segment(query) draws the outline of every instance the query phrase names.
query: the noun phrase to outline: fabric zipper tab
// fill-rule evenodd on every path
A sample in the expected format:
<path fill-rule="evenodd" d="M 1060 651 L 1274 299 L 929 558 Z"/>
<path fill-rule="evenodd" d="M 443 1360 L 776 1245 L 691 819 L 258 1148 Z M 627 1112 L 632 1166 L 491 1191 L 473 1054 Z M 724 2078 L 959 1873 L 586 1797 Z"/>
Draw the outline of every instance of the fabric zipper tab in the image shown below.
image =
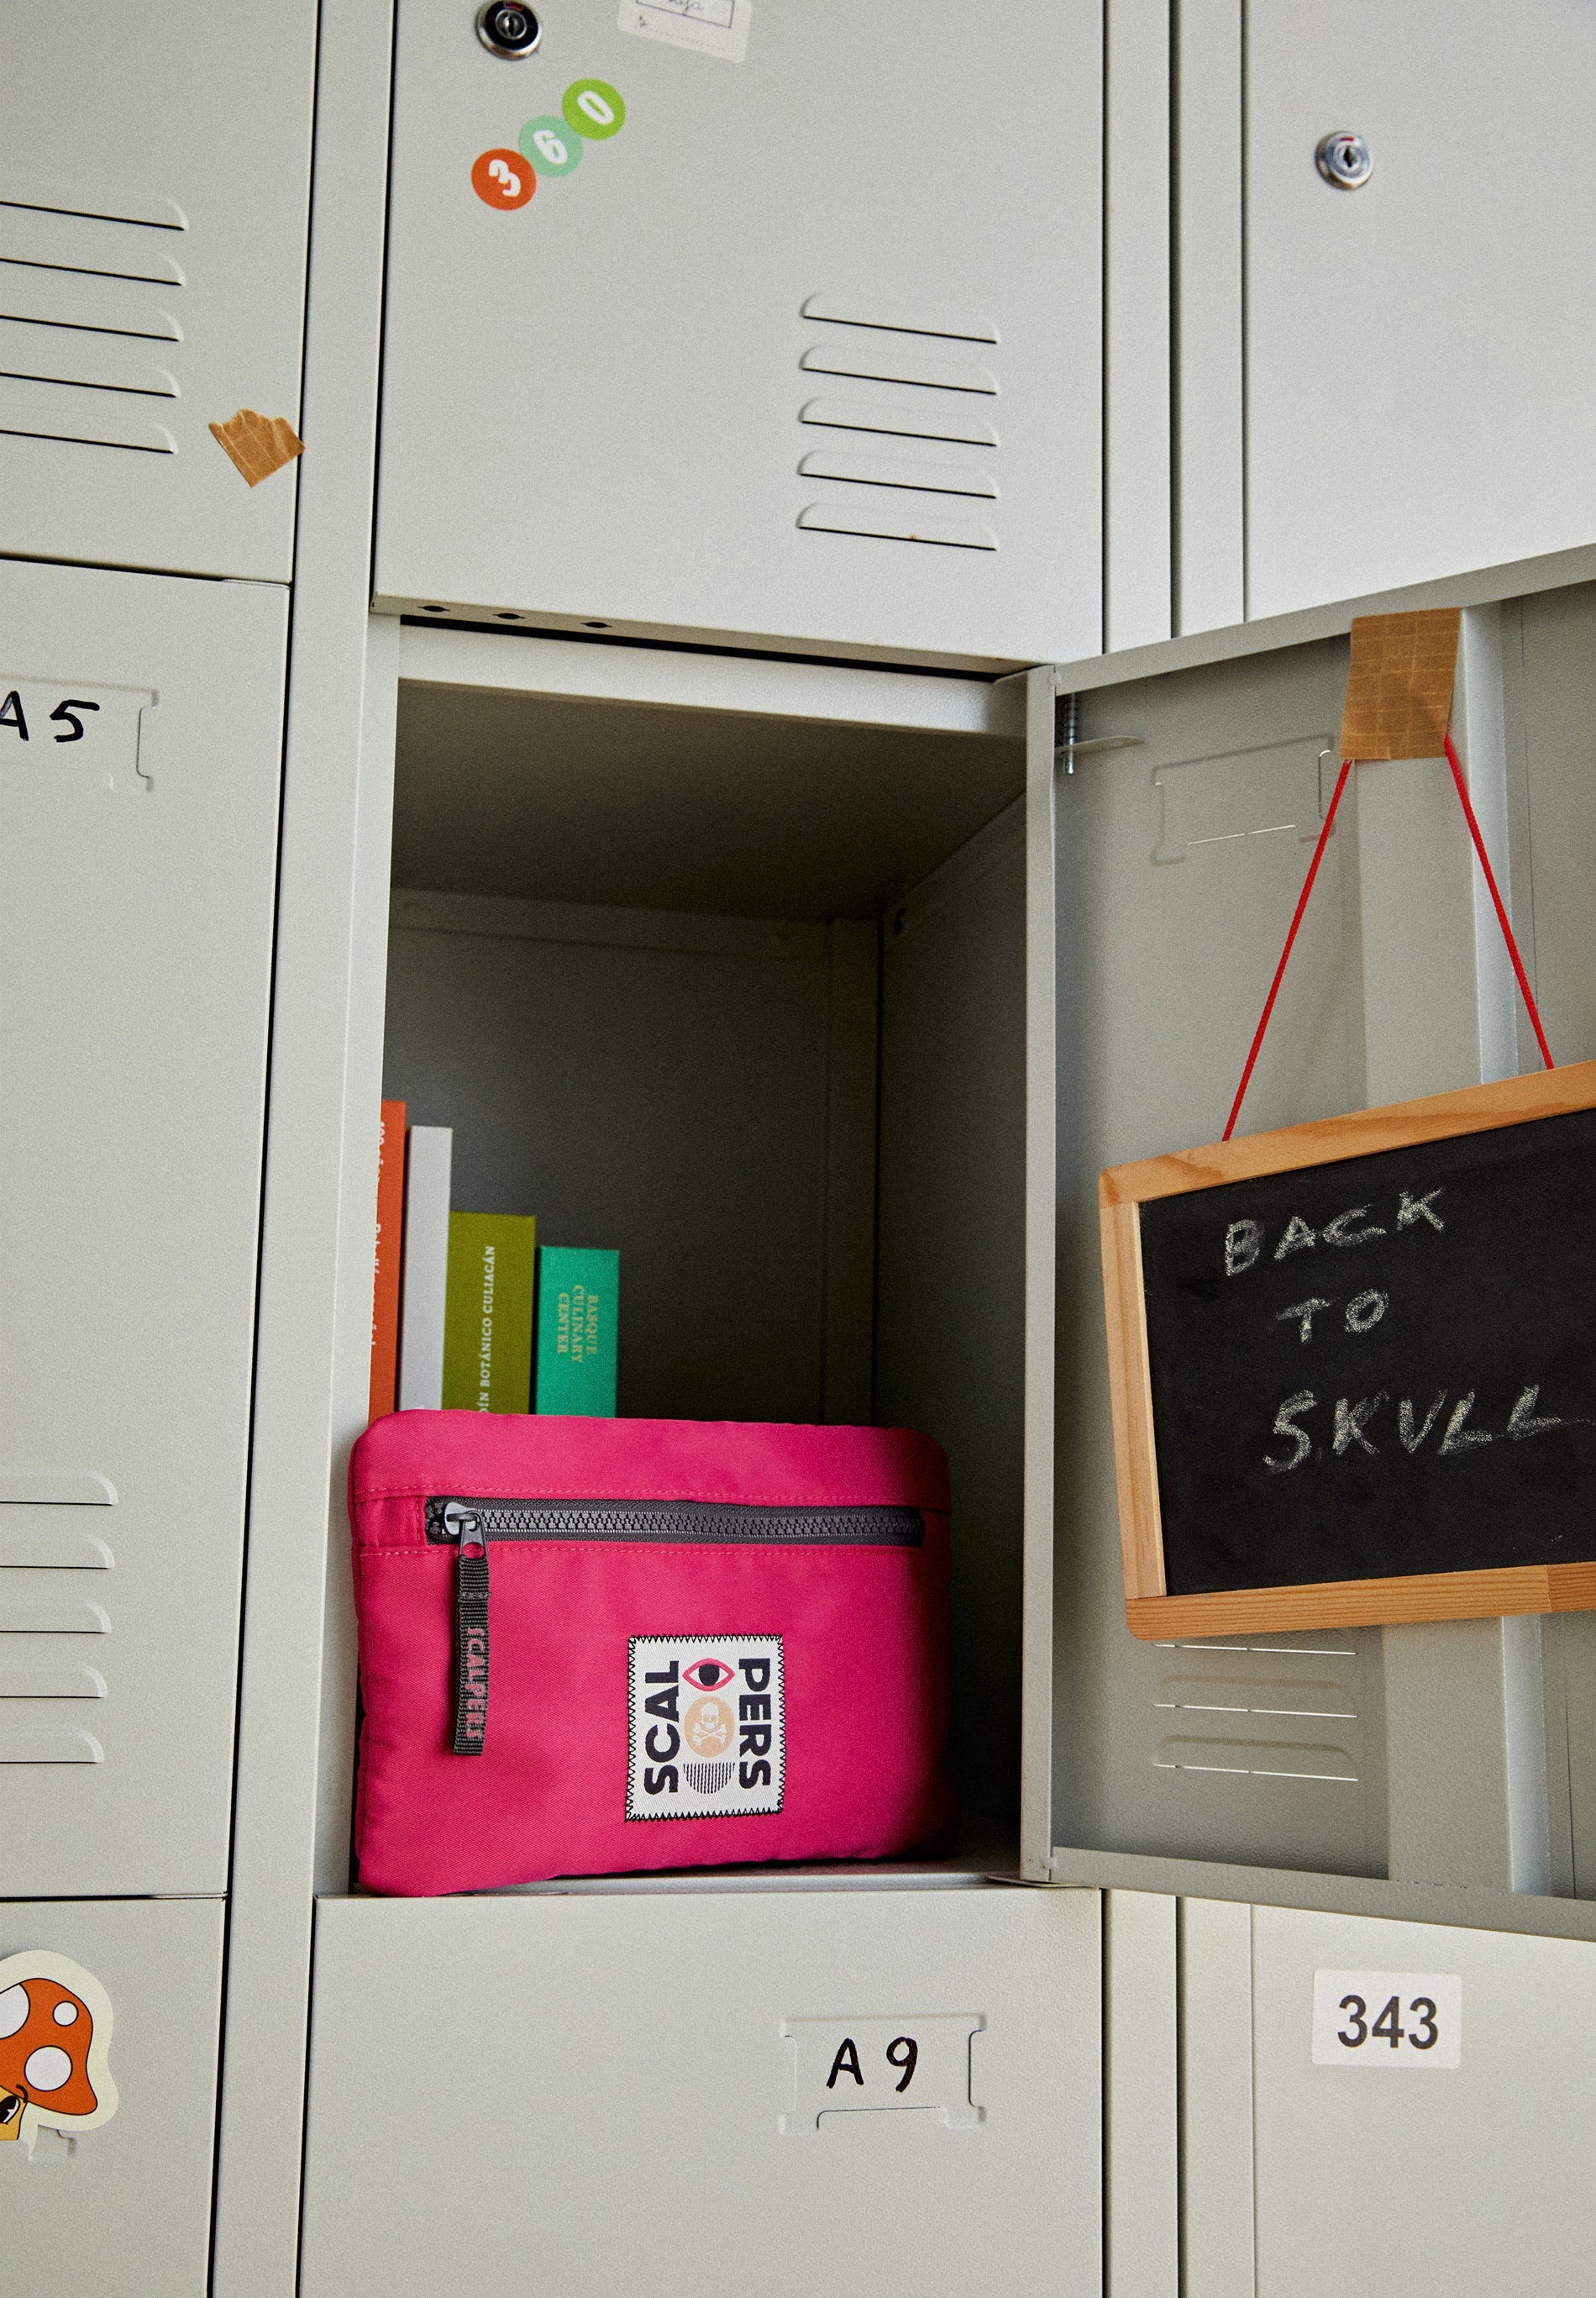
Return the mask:
<path fill-rule="evenodd" d="M 489 1566 L 487 1531 L 468 1502 L 449 1501 L 444 1509 L 444 1536 L 458 1545 L 456 1608 L 456 1709 L 452 1748 L 457 1755 L 479 1756 L 484 1752 L 489 1704 Z"/>

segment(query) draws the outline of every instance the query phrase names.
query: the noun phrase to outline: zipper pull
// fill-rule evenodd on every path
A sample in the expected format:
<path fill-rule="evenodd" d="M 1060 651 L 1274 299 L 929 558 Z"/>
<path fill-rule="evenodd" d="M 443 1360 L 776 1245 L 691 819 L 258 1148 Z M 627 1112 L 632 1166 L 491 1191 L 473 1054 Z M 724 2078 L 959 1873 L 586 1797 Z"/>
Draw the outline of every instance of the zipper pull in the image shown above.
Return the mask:
<path fill-rule="evenodd" d="M 451 1499 L 442 1510 L 445 1536 L 457 1543 L 456 1621 L 456 1710 L 452 1749 L 457 1755 L 479 1756 L 484 1752 L 489 1701 L 489 1570 L 487 1536 L 476 1509 Z"/>

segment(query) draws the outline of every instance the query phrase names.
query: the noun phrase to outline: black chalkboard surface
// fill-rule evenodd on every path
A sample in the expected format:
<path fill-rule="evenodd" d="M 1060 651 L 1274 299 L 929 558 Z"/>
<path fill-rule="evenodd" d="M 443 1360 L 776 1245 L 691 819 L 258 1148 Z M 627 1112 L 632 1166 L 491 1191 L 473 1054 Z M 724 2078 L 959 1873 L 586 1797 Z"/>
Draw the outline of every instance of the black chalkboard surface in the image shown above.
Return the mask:
<path fill-rule="evenodd" d="M 1173 1626 L 1286 1625 L 1596 1605 L 1596 1063 L 1123 1169 L 1104 1177 L 1105 1246 L 1128 1598 L 1138 1633 L 1167 1635 Z M 1374 1142 L 1371 1154 L 1326 1153 Z"/>

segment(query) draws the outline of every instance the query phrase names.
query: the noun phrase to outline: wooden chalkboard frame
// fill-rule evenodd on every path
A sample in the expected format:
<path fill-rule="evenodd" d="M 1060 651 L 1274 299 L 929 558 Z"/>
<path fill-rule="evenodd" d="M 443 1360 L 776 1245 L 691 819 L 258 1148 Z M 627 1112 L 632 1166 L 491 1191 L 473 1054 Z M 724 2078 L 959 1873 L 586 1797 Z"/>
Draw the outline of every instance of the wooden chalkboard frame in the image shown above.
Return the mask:
<path fill-rule="evenodd" d="M 1140 1236 L 1140 1206 L 1172 1195 L 1596 1108 L 1595 1062 L 1353 1113 L 1111 1168 L 1099 1177 L 1099 1206 L 1115 1452 L 1128 1622 L 1132 1635 L 1143 1640 L 1596 1609 L 1596 1563 L 1542 1565 L 1171 1596 L 1166 1590 Z"/>

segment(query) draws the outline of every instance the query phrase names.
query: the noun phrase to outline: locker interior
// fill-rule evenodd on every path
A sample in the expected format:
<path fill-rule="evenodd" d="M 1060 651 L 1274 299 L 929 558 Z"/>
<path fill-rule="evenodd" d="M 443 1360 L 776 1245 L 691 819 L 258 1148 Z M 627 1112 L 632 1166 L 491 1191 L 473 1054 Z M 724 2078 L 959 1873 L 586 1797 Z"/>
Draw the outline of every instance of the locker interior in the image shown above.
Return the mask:
<path fill-rule="evenodd" d="M 1016 732 L 931 732 L 728 709 L 673 708 L 407 679 L 399 694 L 383 1092 L 407 1104 L 409 1122 L 454 1126 L 454 1206 L 536 1213 L 540 1243 L 618 1245 L 621 1257 L 619 1408 L 623 1414 L 736 1419 L 876 1421 L 928 1428 L 950 1451 L 954 1487 L 955 1746 L 968 1846 L 1012 1865 L 1018 1776 L 1024 1285 L 1024 743 Z M 537 682 L 539 641 L 504 637 L 484 644 L 506 677 Z M 417 632 L 436 664 L 461 640 Z"/>

